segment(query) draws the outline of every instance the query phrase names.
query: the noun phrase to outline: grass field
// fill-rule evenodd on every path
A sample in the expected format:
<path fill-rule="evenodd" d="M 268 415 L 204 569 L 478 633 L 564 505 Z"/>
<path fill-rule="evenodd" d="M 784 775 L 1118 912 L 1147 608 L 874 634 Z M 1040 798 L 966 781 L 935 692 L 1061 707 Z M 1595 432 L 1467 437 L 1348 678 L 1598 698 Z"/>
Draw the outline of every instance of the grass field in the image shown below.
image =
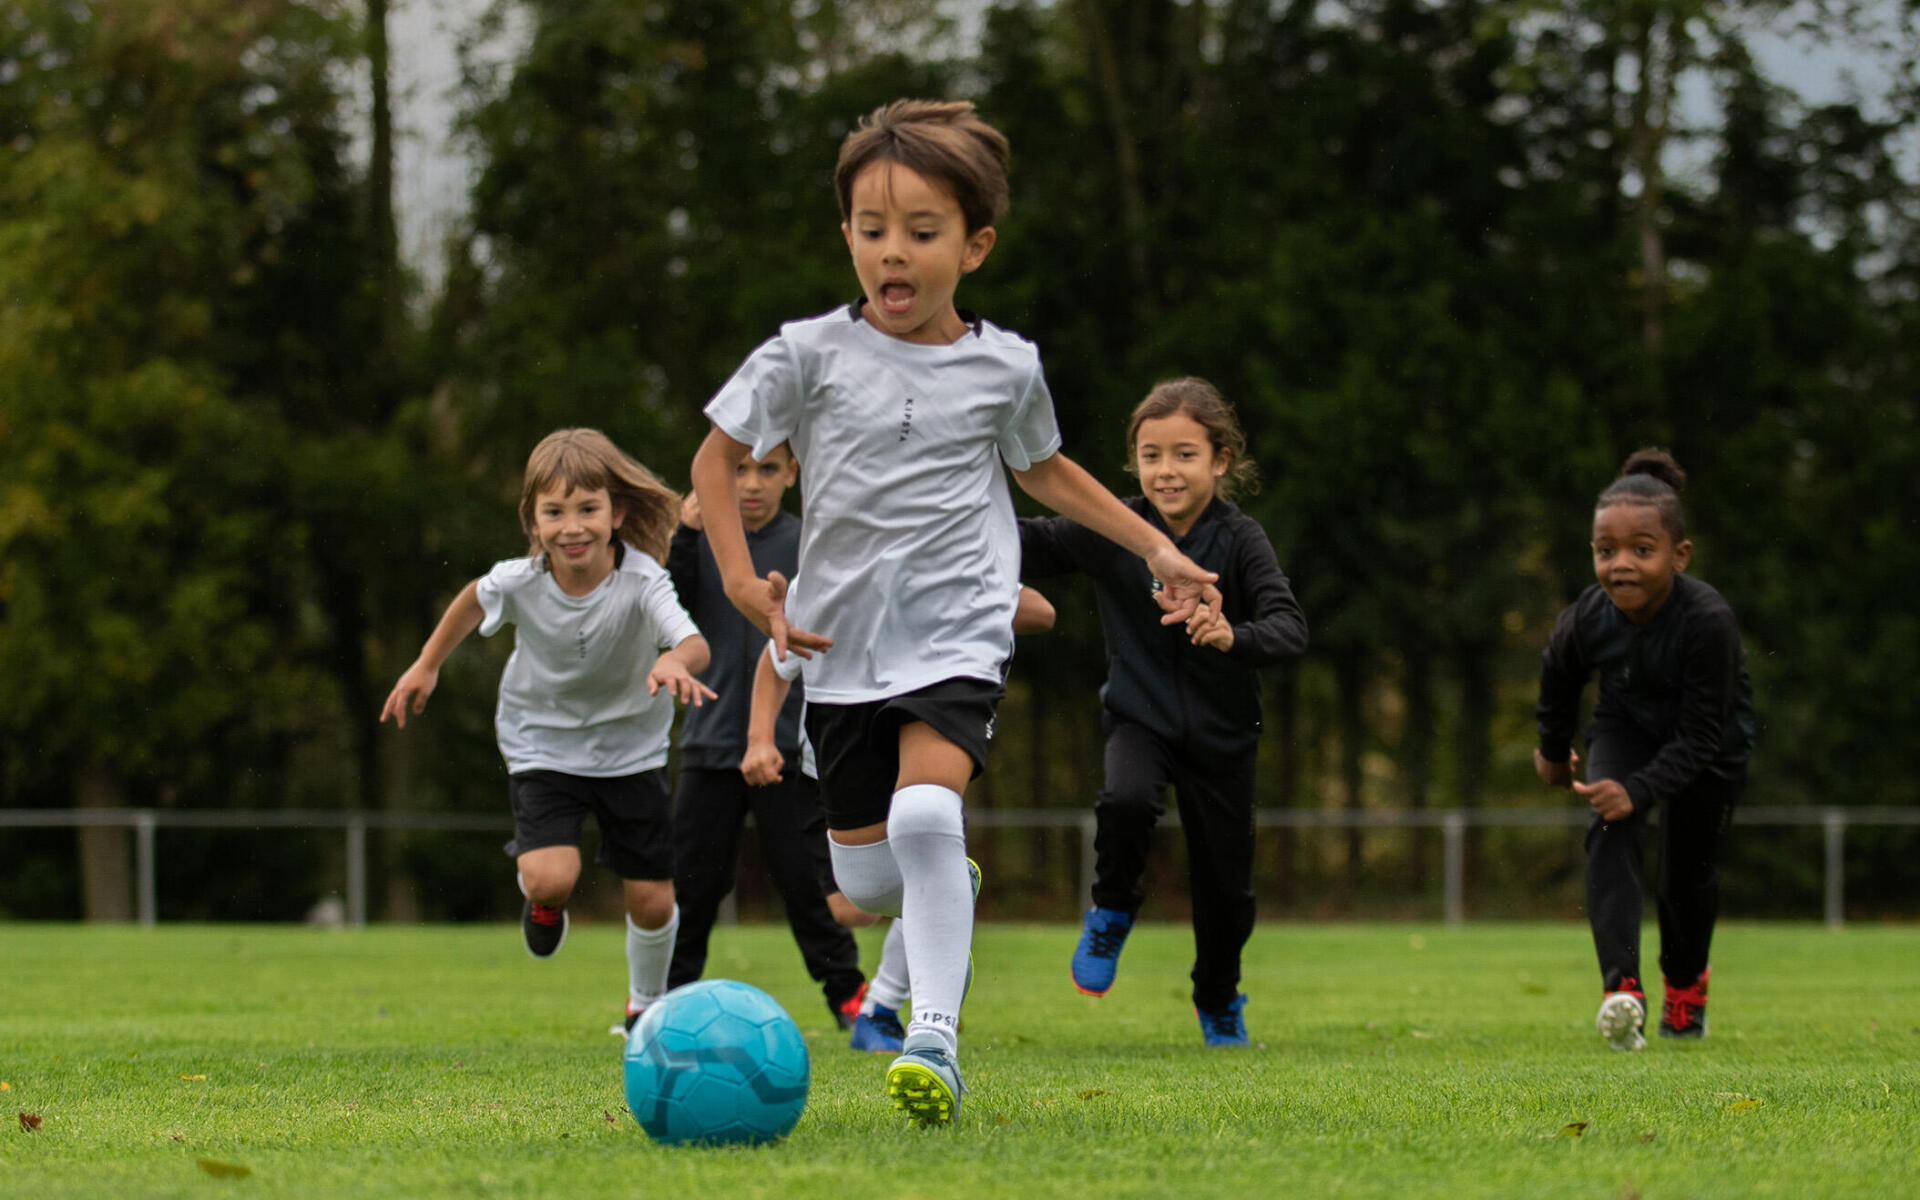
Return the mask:
<path fill-rule="evenodd" d="M 962 1035 L 967 1101 L 953 1130 L 907 1130 L 880 1095 L 885 1059 L 846 1050 L 782 927 L 721 929 L 709 973 L 753 981 L 784 1002 L 808 1034 L 814 1077 L 808 1110 L 787 1142 L 761 1150 L 663 1150 L 624 1111 L 618 1040 L 606 1035 L 625 979 L 616 927 L 577 927 L 557 960 L 533 963 L 508 926 L 321 931 L 296 928 L 0 926 L 0 1196 L 178 1196 L 955 1197 L 1368 1196 L 1883 1196 L 1920 1194 L 1920 928 L 1729 924 L 1717 937 L 1709 1040 L 1615 1055 L 1592 1032 L 1597 986 L 1584 926 L 1263 925 L 1248 953 L 1250 1051 L 1203 1051 L 1185 995 L 1191 941 L 1184 927 L 1143 925 L 1127 948 L 1115 992 L 1098 1001 L 1076 995 L 1065 977 L 1074 931 L 1066 926 L 983 925 L 975 942 L 979 968 Z M 14 1113 L 41 1118 L 30 1133 Z"/>

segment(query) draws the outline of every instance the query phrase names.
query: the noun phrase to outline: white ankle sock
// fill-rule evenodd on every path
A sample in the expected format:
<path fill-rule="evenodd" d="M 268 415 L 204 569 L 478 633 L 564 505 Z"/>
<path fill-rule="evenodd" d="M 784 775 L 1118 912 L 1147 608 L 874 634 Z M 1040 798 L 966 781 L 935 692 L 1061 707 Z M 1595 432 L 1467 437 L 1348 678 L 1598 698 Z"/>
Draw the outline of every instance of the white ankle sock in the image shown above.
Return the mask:
<path fill-rule="evenodd" d="M 829 837 L 830 856 L 834 878 L 843 893 L 858 907 L 868 912 L 895 917 L 901 914 L 901 873 L 888 840 L 862 845 L 845 845 Z"/>
<path fill-rule="evenodd" d="M 904 1007 L 910 992 L 910 982 L 902 923 L 897 919 L 891 921 L 884 938 L 879 962 L 870 981 L 862 1012 L 870 1014 L 876 1004 L 898 1012 Z"/>
<path fill-rule="evenodd" d="M 961 796 L 942 786 L 922 784 L 905 787 L 893 795 L 888 825 L 889 838 L 903 883 L 901 913 L 913 995 L 913 1011 L 907 1034 L 928 1033 L 939 1036 L 949 1053 L 957 1052 L 958 1015 L 965 987 L 972 930 L 973 901 L 966 859 Z"/>
<path fill-rule="evenodd" d="M 679 923 L 679 910 L 676 904 L 666 924 L 658 929 L 649 930 L 638 927 L 629 914 L 626 920 L 626 954 L 629 972 L 629 1009 L 640 1011 L 658 999 L 665 990 Z"/>

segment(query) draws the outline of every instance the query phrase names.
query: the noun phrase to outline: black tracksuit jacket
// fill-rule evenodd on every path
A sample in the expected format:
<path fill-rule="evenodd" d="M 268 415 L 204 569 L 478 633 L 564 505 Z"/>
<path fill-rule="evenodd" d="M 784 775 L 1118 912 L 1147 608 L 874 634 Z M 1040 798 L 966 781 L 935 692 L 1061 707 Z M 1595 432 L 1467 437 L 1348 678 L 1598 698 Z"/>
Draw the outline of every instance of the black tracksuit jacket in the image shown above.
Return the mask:
<path fill-rule="evenodd" d="M 1306 621 L 1262 527 L 1233 504 L 1215 497 L 1175 547 L 1202 567 L 1217 573 L 1223 611 L 1233 624 L 1234 644 L 1228 652 L 1192 644 L 1183 625 L 1161 626 L 1162 611 L 1152 596 L 1159 586 L 1140 557 L 1066 517 L 1021 519 L 1022 577 L 1030 580 L 1082 571 L 1093 579 L 1105 639 L 1109 673 L 1100 693 L 1110 719 L 1138 724 L 1194 756 L 1237 755 L 1252 751 L 1263 728 L 1258 668 L 1304 652 L 1308 639 Z M 1166 531 L 1164 520 L 1144 496 L 1122 501 L 1156 528 Z"/>
<path fill-rule="evenodd" d="M 1647 625 L 1632 623 L 1595 583 L 1559 614 L 1544 654 L 1536 714 L 1541 756 L 1552 762 L 1567 762 L 1577 723 L 1580 695 L 1589 677 L 1597 670 L 1600 681 L 1589 742 L 1610 735 L 1656 749 L 1647 763 L 1623 782 L 1637 810 L 1679 794 L 1704 771 L 1728 778 L 1740 778 L 1755 742 L 1756 724 L 1737 619 L 1725 599 L 1711 585 L 1684 574 L 1675 574 L 1671 595 Z"/>

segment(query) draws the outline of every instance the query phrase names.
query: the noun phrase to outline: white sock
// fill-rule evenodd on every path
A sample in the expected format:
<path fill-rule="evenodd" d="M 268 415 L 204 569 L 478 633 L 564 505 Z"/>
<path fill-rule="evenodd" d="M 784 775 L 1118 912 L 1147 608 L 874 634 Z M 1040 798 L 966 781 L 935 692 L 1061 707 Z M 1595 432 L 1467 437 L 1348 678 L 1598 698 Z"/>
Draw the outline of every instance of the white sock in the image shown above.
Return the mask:
<path fill-rule="evenodd" d="M 628 1006 L 632 1011 L 641 1011 L 658 999 L 665 990 L 679 923 L 679 910 L 676 903 L 666 924 L 658 929 L 649 930 L 638 927 L 629 914 L 626 919 L 626 954 L 629 973 L 629 989 Z"/>
<path fill-rule="evenodd" d="M 830 855 L 834 879 L 848 899 L 864 911 L 897 918 L 901 913 L 901 873 L 888 840 L 862 845 L 845 845 L 829 837 Z"/>
<path fill-rule="evenodd" d="M 870 1015 L 876 1004 L 898 1012 L 904 1008 L 910 991 L 910 982 L 902 923 L 897 919 L 890 922 L 883 941 L 879 962 L 870 981 L 861 1012 Z"/>
<path fill-rule="evenodd" d="M 949 1053 L 957 1053 L 958 1014 L 965 986 L 972 930 L 973 901 L 966 859 L 961 795 L 942 786 L 922 784 L 905 787 L 893 795 L 888 825 L 889 837 L 903 882 L 901 914 L 913 993 L 913 1011 L 907 1034 L 937 1034 Z"/>

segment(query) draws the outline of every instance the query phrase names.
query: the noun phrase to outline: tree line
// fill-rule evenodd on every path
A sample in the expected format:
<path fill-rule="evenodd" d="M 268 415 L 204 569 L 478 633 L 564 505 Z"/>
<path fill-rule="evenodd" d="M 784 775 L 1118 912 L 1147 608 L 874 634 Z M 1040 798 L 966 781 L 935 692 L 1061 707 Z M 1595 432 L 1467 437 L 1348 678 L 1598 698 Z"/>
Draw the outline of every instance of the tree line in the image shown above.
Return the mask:
<path fill-rule="evenodd" d="M 1313 625 L 1311 654 L 1270 680 L 1262 807 L 1548 806 L 1526 767 L 1537 656 L 1553 616 L 1587 582 L 1590 501 L 1632 447 L 1665 444 L 1690 471 L 1695 566 L 1741 614 L 1763 726 L 1750 803 L 1914 805 L 1915 619 L 1920 207 L 1913 176 L 1920 40 L 1904 5 L 1532 0 L 1121 0 L 983 4 L 973 40 L 939 12 L 877 0 L 659 2 L 504 0 L 471 30 L 460 122 L 478 163 L 467 214 L 430 286 L 396 257 L 385 2 L 22 0 L 0 29 L 0 806 L 505 811 L 490 712 L 504 645 L 470 645 L 451 663 L 428 719 L 400 736 L 375 726 L 380 700 L 456 588 L 523 544 L 512 510 L 526 451 L 553 427 L 595 425 L 683 489 L 706 397 L 777 323 L 853 298 L 829 180 L 836 145 L 858 115 L 901 94 L 967 96 L 1012 139 L 1014 206 L 962 302 L 1039 343 L 1069 451 L 1120 491 L 1124 415 L 1158 378 L 1204 374 L 1238 406 L 1264 486 L 1243 505 L 1266 526 Z M 1055 634 L 1021 642 L 998 755 L 975 805 L 1082 808 L 1097 786 L 1102 648 L 1089 597 L 1066 587 Z M 296 915 L 340 868 L 325 845 L 210 835 L 168 843 L 168 907 L 212 916 Z M 123 832 L 0 833 L 21 868 L 0 884 L 0 912 L 115 916 L 127 904 Z M 424 837 L 382 841 L 377 912 L 397 917 L 483 915 L 502 904 L 494 848 Z M 1280 837 L 1270 869 L 1290 901 L 1426 888 L 1432 844 L 1352 835 L 1309 846 Z M 1754 44 L 1800 20 L 1802 38 L 1885 58 L 1897 95 L 1813 103 L 1764 72 Z M 1529 848 L 1491 836 L 1475 849 L 1475 878 L 1492 888 L 1564 890 L 1564 871 L 1530 874 Z M 1051 899 L 1070 848 L 1039 832 L 999 847 Z M 1817 866 L 1789 844 L 1756 858 L 1755 891 L 1809 884 Z M 1913 901 L 1893 834 L 1867 847 L 1867 886 Z"/>

